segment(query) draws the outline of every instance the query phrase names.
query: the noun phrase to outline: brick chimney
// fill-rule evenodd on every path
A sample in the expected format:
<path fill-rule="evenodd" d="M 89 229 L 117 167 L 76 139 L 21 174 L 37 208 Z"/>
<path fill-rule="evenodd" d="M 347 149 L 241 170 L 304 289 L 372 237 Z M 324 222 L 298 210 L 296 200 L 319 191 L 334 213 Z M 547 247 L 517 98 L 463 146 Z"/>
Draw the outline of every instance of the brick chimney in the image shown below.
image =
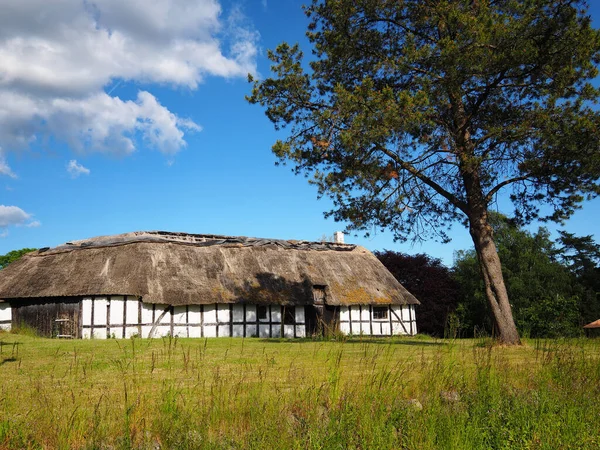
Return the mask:
<path fill-rule="evenodd" d="M 340 244 L 344 244 L 344 233 L 341 231 L 337 231 L 335 232 L 334 233 L 334 243 Z"/>

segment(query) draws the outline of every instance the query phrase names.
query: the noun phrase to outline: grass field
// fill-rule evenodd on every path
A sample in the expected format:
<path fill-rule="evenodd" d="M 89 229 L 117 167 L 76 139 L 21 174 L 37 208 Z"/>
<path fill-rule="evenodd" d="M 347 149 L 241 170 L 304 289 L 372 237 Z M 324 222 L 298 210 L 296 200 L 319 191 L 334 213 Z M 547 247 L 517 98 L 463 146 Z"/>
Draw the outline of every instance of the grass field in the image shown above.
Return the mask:
<path fill-rule="evenodd" d="M 348 339 L 343 341 L 309 340 L 211 339 L 97 340 L 66 341 L 4 333 L 0 335 L 0 448 L 105 449 L 212 448 L 303 449 L 307 448 L 406 449 L 600 449 L 600 339 L 565 341 L 529 341 L 520 348 L 492 348 L 486 340 L 443 341 L 426 338 Z"/>

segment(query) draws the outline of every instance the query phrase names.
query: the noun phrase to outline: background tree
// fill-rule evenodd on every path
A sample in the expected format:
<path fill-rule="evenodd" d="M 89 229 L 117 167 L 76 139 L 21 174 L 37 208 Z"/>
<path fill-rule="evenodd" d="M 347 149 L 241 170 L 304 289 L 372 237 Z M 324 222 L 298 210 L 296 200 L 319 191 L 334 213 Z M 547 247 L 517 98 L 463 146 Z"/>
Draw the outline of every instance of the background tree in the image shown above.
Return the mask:
<path fill-rule="evenodd" d="M 503 262 L 502 269 L 517 326 L 520 331 L 532 337 L 545 337 L 572 336 L 581 334 L 581 297 L 582 287 L 567 267 L 560 262 L 560 251 L 551 240 L 547 229 L 539 228 L 536 234 L 523 230 L 503 216 L 494 213 L 490 219 L 500 257 Z M 490 332 L 493 326 L 486 313 L 486 304 L 483 300 L 485 288 L 474 250 L 456 252 L 454 271 L 455 278 L 461 288 L 461 301 L 457 311 L 465 335 L 470 336 L 478 329 Z"/>
<path fill-rule="evenodd" d="M 32 248 L 22 248 L 24 249 L 10 251 L 10 252 L 4 255 L 0 255 L 0 269 L 2 269 L 12 262 L 17 260 L 25 254 L 36 250 L 38 249 Z"/>
<path fill-rule="evenodd" d="M 560 231 L 560 237 L 558 241 L 561 245 L 559 258 L 569 269 L 578 282 L 580 291 L 579 295 L 581 299 L 580 304 L 580 315 L 581 325 L 600 319 L 600 246 L 593 240 L 593 236 L 589 235 L 579 237 L 565 231 Z"/>
<path fill-rule="evenodd" d="M 519 341 L 488 217 L 488 208 L 502 189 L 511 187 L 516 217 L 524 223 L 538 216 L 540 201 L 554 206 L 548 218 L 561 219 L 569 216 L 584 197 L 598 194 L 600 114 L 590 107 L 600 93 L 588 82 L 597 75 L 596 65 L 600 57 L 600 33 L 593 29 L 582 0 L 480 0 L 434 1 L 412 0 L 316 0 L 305 10 L 311 21 L 307 35 L 314 49 L 310 68 L 305 71 L 300 46 L 283 43 L 269 53 L 274 77 L 255 82 L 249 102 L 262 104 L 276 129 L 289 127 L 288 137 L 275 143 L 272 149 L 282 162 L 292 161 L 296 173 L 310 174 L 321 195 L 330 195 L 335 207 L 326 214 L 350 223 L 349 228 L 368 231 L 372 226 L 390 229 L 396 239 L 424 239 L 433 235 L 447 241 L 446 228 L 458 220 L 470 230 L 483 276 L 486 296 L 501 340 L 511 344 Z"/>
<path fill-rule="evenodd" d="M 377 257 L 402 285 L 422 303 L 417 308 L 416 318 L 418 332 L 443 337 L 447 326 L 448 315 L 454 311 L 458 303 L 459 287 L 450 270 L 438 259 L 425 254 L 410 255 L 402 253 L 385 250 L 381 252 L 374 252 Z"/>

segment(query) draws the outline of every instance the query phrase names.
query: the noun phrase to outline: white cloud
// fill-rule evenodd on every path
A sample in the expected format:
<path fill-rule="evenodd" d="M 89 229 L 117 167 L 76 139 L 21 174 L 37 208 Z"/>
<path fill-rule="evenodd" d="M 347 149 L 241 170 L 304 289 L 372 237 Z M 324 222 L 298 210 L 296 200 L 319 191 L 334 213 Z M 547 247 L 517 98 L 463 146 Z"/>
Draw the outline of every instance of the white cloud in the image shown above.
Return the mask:
<path fill-rule="evenodd" d="M 35 220 L 29 221 L 33 216 L 16 206 L 10 206 L 0 205 L 0 238 L 8 236 L 8 226 L 16 226 L 37 227 L 41 226 L 41 222 Z"/>
<path fill-rule="evenodd" d="M 0 205 L 0 227 L 4 228 L 10 225 L 24 225 L 31 217 L 31 215 L 27 213 L 20 208 L 16 206 L 10 206 Z"/>
<path fill-rule="evenodd" d="M 0 175 L 4 175 L 13 178 L 17 178 L 16 176 L 8 165 L 5 159 L 2 149 L 0 147 Z"/>
<path fill-rule="evenodd" d="M 0 205 L 0 229 L 6 229 L 6 227 L 13 225 L 18 225 L 16 226 L 24 225 L 28 227 L 36 227 L 42 224 L 36 220 L 34 221 L 28 222 L 31 218 L 31 214 L 27 213 L 17 206 L 10 206 Z"/>
<path fill-rule="evenodd" d="M 76 160 L 70 160 L 68 164 L 67 165 L 67 171 L 72 176 L 70 177 L 75 178 L 81 175 L 88 175 L 90 174 L 90 170 L 77 162 Z"/>
<path fill-rule="evenodd" d="M 32 228 L 36 228 L 41 226 L 41 222 L 37 220 L 35 220 L 25 225 L 27 227 Z"/>
<path fill-rule="evenodd" d="M 92 2 L 77 0 L 5 0 L 2 5 L 0 20 L 0 146 L 9 151 L 23 149 L 42 136 L 51 135 L 63 140 L 76 150 L 128 154 L 135 150 L 138 137 L 165 154 L 172 155 L 185 146 L 184 132 L 201 130 L 194 122 L 179 117 L 165 107 L 149 92 L 141 89 L 135 101 L 125 101 L 113 95 L 115 85 L 123 80 L 147 84 L 158 83 L 194 89 L 208 76 L 232 78 L 256 72 L 257 34 L 237 7 L 225 16 L 217 0 L 96 0 Z"/>

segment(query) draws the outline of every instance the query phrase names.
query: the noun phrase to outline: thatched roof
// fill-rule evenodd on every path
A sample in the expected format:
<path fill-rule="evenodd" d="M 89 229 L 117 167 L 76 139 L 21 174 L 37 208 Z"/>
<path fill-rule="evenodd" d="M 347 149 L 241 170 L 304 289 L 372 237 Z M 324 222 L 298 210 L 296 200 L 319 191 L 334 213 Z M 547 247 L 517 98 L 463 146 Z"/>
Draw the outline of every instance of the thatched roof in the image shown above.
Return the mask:
<path fill-rule="evenodd" d="M 257 303 L 295 304 L 301 305 L 311 303 L 313 286 L 326 286 L 327 303 L 333 305 L 368 304 L 418 304 L 417 300 L 405 290 L 370 251 L 358 246 L 342 244 L 160 232 L 136 232 L 67 243 L 52 249 L 41 249 L 26 255 L 0 272 L 0 298 L 5 300 L 38 297 L 59 297 L 105 295 L 131 295 L 141 297 L 144 302 L 177 305 L 244 302 Z"/>

